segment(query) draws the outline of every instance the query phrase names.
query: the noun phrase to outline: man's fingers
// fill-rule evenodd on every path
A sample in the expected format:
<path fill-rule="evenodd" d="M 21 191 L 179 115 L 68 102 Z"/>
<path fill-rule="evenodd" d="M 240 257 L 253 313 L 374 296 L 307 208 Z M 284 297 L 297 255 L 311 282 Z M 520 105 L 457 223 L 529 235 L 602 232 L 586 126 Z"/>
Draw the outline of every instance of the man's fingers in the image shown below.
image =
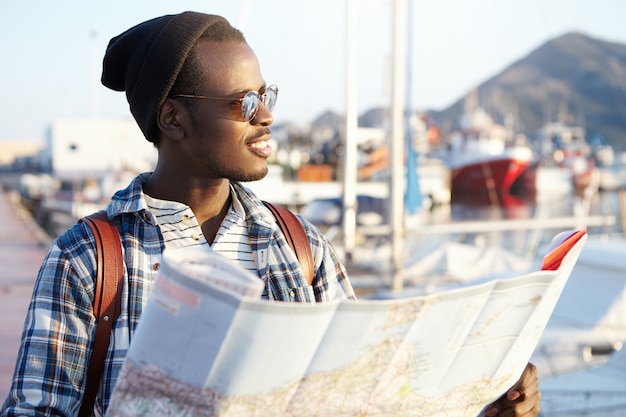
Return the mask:
<path fill-rule="evenodd" d="M 528 363 L 518 381 L 497 401 L 492 404 L 485 412 L 486 417 L 535 417 L 539 414 L 541 393 L 539 391 L 539 380 L 537 374 L 537 370 L 534 364 Z"/>

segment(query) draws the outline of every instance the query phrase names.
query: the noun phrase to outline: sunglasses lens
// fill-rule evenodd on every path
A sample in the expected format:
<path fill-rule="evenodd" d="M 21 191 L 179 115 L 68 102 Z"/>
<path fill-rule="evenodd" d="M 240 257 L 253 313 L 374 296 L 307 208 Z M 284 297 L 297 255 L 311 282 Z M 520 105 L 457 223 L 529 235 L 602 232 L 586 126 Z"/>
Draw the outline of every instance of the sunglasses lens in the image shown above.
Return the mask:
<path fill-rule="evenodd" d="M 248 122 L 254 118 L 258 110 L 259 102 L 262 101 L 265 107 L 271 112 L 273 111 L 276 103 L 278 90 L 276 86 L 272 85 L 265 90 L 261 95 L 256 91 L 250 91 L 243 97 L 242 108 L 242 114 L 244 121 Z"/>
<path fill-rule="evenodd" d="M 276 86 L 271 86 L 267 88 L 262 97 L 263 102 L 266 108 L 271 112 L 274 110 L 276 104 L 277 96 L 277 90 Z"/>
<path fill-rule="evenodd" d="M 259 101 L 259 96 L 258 92 L 254 91 L 249 91 L 244 97 L 242 104 L 242 115 L 245 121 L 249 121 L 253 119 L 258 109 Z"/>

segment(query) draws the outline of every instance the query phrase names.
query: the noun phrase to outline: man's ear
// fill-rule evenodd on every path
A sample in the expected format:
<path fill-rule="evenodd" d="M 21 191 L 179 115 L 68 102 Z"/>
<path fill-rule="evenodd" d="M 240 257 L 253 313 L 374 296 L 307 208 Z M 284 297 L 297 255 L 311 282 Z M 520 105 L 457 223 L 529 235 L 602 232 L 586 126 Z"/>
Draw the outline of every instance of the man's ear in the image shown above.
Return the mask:
<path fill-rule="evenodd" d="M 182 140 L 184 137 L 184 130 L 181 122 L 183 115 L 186 111 L 184 105 L 178 101 L 168 98 L 163 103 L 157 116 L 157 124 L 162 134 L 176 140 Z"/>

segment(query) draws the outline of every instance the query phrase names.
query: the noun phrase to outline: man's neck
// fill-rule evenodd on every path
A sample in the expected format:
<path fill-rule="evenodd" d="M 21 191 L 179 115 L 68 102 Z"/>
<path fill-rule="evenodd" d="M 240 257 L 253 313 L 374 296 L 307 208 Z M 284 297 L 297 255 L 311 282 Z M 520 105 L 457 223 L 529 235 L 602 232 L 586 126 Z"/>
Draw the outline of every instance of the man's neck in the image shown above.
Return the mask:
<path fill-rule="evenodd" d="M 213 180 L 182 179 L 159 175 L 156 171 L 143 185 L 144 192 L 154 198 L 179 202 L 188 205 L 194 213 L 208 242 L 212 242 L 231 204 L 230 184 L 227 179 Z"/>

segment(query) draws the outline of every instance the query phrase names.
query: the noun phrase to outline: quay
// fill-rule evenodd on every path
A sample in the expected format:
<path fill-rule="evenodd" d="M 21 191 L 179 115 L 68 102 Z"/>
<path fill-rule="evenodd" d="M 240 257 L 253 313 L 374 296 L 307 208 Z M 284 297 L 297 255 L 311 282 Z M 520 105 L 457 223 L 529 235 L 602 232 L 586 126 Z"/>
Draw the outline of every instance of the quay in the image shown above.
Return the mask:
<path fill-rule="evenodd" d="M 3 402 L 10 388 L 25 316 L 39 268 L 50 246 L 52 240 L 43 232 L 24 208 L 20 206 L 19 197 L 15 192 L 0 188 L 0 314 L 2 318 L 0 322 L 0 402 Z"/>

